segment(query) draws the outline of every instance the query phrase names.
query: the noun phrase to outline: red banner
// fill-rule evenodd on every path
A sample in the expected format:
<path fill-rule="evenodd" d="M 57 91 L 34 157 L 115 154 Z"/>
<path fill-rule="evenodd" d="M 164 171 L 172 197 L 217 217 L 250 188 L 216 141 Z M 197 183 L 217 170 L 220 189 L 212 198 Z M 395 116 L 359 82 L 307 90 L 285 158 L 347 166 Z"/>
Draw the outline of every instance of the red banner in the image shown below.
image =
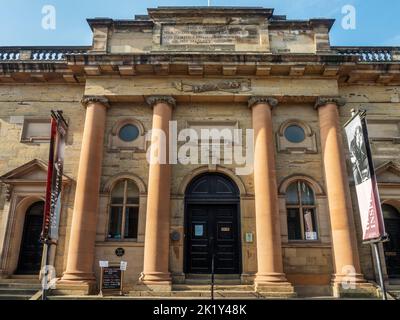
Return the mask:
<path fill-rule="evenodd" d="M 58 240 L 58 230 L 61 207 L 61 199 L 62 183 L 64 158 L 65 140 L 68 126 L 62 115 L 62 111 L 52 112 L 50 144 L 48 168 L 46 192 L 46 198 L 42 234 L 42 240 Z"/>

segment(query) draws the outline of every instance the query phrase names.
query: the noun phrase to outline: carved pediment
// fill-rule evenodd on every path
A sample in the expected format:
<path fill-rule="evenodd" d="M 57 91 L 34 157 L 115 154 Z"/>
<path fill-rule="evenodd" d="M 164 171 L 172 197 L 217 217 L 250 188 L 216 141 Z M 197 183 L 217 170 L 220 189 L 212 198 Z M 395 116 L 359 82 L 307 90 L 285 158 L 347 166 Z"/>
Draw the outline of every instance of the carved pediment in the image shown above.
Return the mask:
<path fill-rule="evenodd" d="M 46 183 L 47 179 L 47 164 L 41 160 L 35 159 L 18 167 L 0 176 L 0 180 L 7 185 L 28 184 L 41 184 Z M 63 174 L 63 183 L 68 183 L 72 180 Z"/>
<path fill-rule="evenodd" d="M 377 179 L 378 183 L 383 184 L 396 184 L 400 185 L 400 166 L 396 163 L 392 161 L 389 161 L 379 166 L 375 171 L 376 171 Z"/>

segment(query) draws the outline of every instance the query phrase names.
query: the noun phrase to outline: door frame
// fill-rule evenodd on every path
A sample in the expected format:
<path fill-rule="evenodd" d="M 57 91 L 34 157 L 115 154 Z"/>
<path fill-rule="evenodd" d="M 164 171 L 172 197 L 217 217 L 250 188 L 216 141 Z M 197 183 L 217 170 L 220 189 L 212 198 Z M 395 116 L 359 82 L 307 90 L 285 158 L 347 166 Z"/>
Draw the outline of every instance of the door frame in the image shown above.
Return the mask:
<path fill-rule="evenodd" d="M 238 256 L 239 267 L 238 271 L 240 276 L 243 271 L 242 250 L 242 246 L 241 205 L 240 192 L 239 188 L 235 182 L 228 176 L 222 173 L 216 172 L 206 172 L 193 177 L 191 181 L 186 185 L 186 190 L 190 188 L 191 184 L 198 179 L 204 176 L 211 175 L 217 175 L 221 176 L 230 181 L 233 186 L 237 189 L 237 198 L 206 198 L 208 197 L 200 198 L 192 198 L 185 193 L 184 202 L 184 222 L 183 265 L 183 272 L 185 275 L 190 274 L 188 271 L 188 243 L 189 221 L 188 217 L 189 213 L 188 209 L 189 205 L 235 205 L 236 209 L 237 222 Z"/>
<path fill-rule="evenodd" d="M 18 186 L 12 190 L 10 201 L 6 205 L 3 212 L 5 221 L 5 232 L 0 240 L 0 277 L 9 277 L 15 275 L 18 264 L 19 254 L 21 246 L 22 236 L 26 213 L 30 206 L 36 202 L 45 201 L 44 192 L 44 186 L 36 192 L 30 190 L 30 192 L 24 192 L 24 186 Z"/>

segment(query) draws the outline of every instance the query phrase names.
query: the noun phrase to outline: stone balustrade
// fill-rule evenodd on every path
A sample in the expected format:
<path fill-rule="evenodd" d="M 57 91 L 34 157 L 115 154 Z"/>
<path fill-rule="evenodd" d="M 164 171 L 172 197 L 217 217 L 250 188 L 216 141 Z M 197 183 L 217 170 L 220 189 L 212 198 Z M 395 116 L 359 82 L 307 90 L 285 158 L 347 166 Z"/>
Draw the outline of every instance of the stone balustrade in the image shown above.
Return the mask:
<path fill-rule="evenodd" d="M 366 62 L 371 63 L 389 62 L 400 61 L 400 47 L 333 47 L 331 48 L 340 55 L 359 56 L 359 62 Z"/>
<path fill-rule="evenodd" d="M 0 61 L 21 61 L 25 60 L 38 61 L 49 61 L 53 62 L 66 60 L 66 55 L 73 54 L 83 54 L 87 52 L 91 47 L 84 47 L 66 46 L 64 47 L 0 47 Z"/>
<path fill-rule="evenodd" d="M 92 48 L 88 46 L 62 46 L 58 47 L 0 47 L 0 61 L 22 61 L 26 60 L 35 61 L 49 61 L 53 62 L 66 60 L 66 55 L 75 54 L 85 54 Z M 339 56 L 358 56 L 360 62 L 375 63 L 400 61 L 400 47 L 341 47 L 337 46 L 335 47 L 331 47 L 332 51 L 336 52 Z"/>

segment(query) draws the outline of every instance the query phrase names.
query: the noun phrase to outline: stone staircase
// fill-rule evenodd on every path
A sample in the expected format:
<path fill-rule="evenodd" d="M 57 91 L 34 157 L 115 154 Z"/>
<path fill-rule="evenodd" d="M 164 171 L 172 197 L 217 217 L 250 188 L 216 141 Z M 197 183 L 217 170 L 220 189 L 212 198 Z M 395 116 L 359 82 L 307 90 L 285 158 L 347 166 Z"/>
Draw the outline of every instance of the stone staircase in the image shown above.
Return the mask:
<path fill-rule="evenodd" d="M 36 278 L 26 277 L 28 278 L 20 278 L 0 279 L 0 300 L 29 300 L 41 290 L 41 286 L 40 281 Z"/>
<path fill-rule="evenodd" d="M 387 291 L 388 293 L 393 299 L 400 300 L 400 282 L 399 284 L 395 283 L 397 284 L 391 284 L 387 286 Z"/>
<path fill-rule="evenodd" d="M 138 288 L 129 292 L 130 297 L 142 298 L 159 297 L 173 299 L 211 299 L 212 294 L 211 291 L 211 275 L 188 275 L 183 284 L 173 284 L 171 291 L 161 292 L 154 292 L 147 290 L 142 290 Z M 239 275 L 215 275 L 214 295 L 214 299 L 253 299 L 262 298 L 254 289 L 254 285 L 241 284 L 240 277 Z"/>
<path fill-rule="evenodd" d="M 199 284 L 182 284 L 178 285 L 173 285 L 171 292 L 162 292 L 142 291 L 136 290 L 128 292 L 130 297 L 153 297 L 174 298 L 179 299 L 183 298 L 204 299 L 210 299 L 212 294 L 211 291 L 211 285 Z M 262 297 L 254 291 L 254 287 L 250 285 L 244 285 L 238 284 L 234 285 L 224 284 L 216 284 L 214 287 L 214 299 L 256 299 Z"/>

